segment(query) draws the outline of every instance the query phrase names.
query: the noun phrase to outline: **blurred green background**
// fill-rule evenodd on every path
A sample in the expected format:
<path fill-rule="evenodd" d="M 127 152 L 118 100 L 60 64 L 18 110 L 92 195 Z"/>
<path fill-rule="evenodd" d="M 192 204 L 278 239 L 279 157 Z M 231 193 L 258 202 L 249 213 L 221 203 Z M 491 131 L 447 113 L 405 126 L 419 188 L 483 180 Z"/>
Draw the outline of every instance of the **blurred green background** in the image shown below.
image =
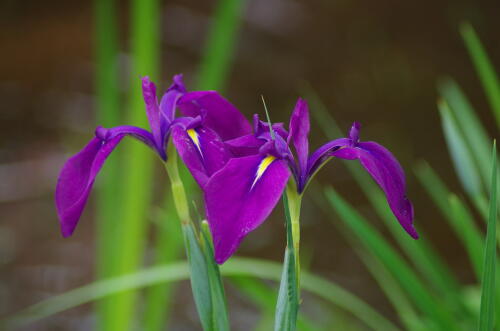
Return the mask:
<path fill-rule="evenodd" d="M 136 101 L 140 75 L 150 75 L 162 91 L 167 87 L 173 74 L 184 73 L 188 89 L 217 88 L 246 115 L 263 112 L 260 95 L 265 96 L 273 121 L 287 121 L 297 97 L 314 94 L 336 119 L 341 129 L 346 132 L 354 120 L 362 122 L 361 139 L 377 141 L 392 150 L 407 172 L 408 194 L 415 206 L 416 225 L 439 252 L 462 284 L 473 284 L 476 279 L 464 249 L 414 175 L 415 163 L 425 159 L 455 193 L 464 195 L 448 154 L 437 107 L 437 80 L 443 76 L 453 76 L 464 90 L 490 135 L 497 136 L 498 130 L 478 78 L 459 32 L 459 24 L 467 20 L 474 26 L 494 65 L 500 69 L 499 19 L 500 5 L 498 1 L 309 1 L 276 0 L 208 1 L 118 1 L 99 19 L 97 6 L 108 2 L 46 1 L 5 1 L 0 3 L 0 40 L 3 51 L 0 55 L 0 316 L 5 316 L 46 298 L 92 281 L 103 264 L 116 260 L 120 252 L 114 252 L 106 258 L 96 253 L 96 247 L 114 247 L 114 238 L 108 233 L 121 227 L 121 216 L 105 231 L 94 221 L 107 212 L 125 213 L 125 218 L 138 210 L 118 203 L 111 211 L 102 206 L 95 213 L 96 199 L 92 199 L 73 237 L 64 240 L 60 237 L 53 199 L 56 176 L 65 159 L 89 140 L 97 122 L 109 125 L 139 123 L 145 119 L 141 101 Z M 302 214 L 302 248 L 304 264 L 311 271 L 334 281 L 360 297 L 397 325 L 401 325 L 397 314 L 348 241 L 330 221 L 341 223 L 336 214 L 322 212 L 313 193 L 330 184 L 339 192 L 386 237 L 390 235 L 342 162 L 334 161 L 322 170 L 304 199 Z M 118 182 L 122 185 L 140 185 L 153 203 L 145 202 L 147 217 L 167 221 L 162 212 L 167 181 L 158 162 L 147 164 L 134 179 L 128 173 L 135 144 L 127 143 L 120 147 L 121 154 L 106 166 L 100 179 Z M 281 208 L 277 208 L 270 219 L 244 241 L 237 255 L 281 261 L 285 240 Z M 27 326 L 25 330 L 88 330 L 94 328 L 98 317 L 92 305 L 84 305 Z M 188 282 L 183 282 L 173 290 L 168 324 L 172 330 L 190 330 L 199 328 Z M 231 285 L 227 285 L 233 330 L 251 330 L 260 319 L 259 309 Z M 158 227 L 128 227 L 135 236 L 137 260 L 142 261 L 140 246 L 144 246 L 144 264 L 149 265 L 158 260 Z M 217 30 L 214 16 L 227 23 L 220 34 L 235 40 L 211 50 Z M 312 147 L 318 147 L 327 139 L 317 122 L 312 122 Z M 101 55 L 95 45 L 107 45 L 116 57 L 109 63 L 96 61 Z M 327 308 L 311 304 L 306 294 L 303 309 L 318 317 Z M 218 3 L 241 15 L 240 22 L 227 19 L 217 8 Z M 116 74 L 110 81 L 96 75 L 98 68 L 107 68 Z M 103 90 L 117 97 L 107 103 L 98 97 Z M 145 309 L 148 295 L 138 301 L 140 309 Z M 110 117 L 96 110 L 117 109 Z M 217 70 L 217 60 L 225 63 L 225 69 Z M 106 29 L 115 21 L 117 30 Z M 133 262 L 122 270 L 134 269 Z M 129 236 L 124 235 L 120 241 L 128 242 Z"/>

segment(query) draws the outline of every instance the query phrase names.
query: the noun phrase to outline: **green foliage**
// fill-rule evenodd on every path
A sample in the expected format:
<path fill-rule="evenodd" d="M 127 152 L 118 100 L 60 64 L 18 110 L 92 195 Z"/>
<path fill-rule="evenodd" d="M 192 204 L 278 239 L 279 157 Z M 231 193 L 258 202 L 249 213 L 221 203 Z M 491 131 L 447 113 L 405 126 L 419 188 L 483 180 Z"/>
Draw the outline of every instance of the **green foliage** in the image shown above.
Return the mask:
<path fill-rule="evenodd" d="M 479 323 L 479 330 L 481 331 L 494 330 L 495 315 L 495 297 L 496 279 L 495 275 L 496 271 L 496 249 L 497 209 L 497 161 L 496 144 L 494 142 L 493 147 L 491 173 L 491 191 L 489 213 L 485 248 L 484 253 L 484 257 L 481 300 Z"/>
<path fill-rule="evenodd" d="M 498 127 L 500 128 L 500 84 L 492 64 L 480 40 L 472 26 L 468 22 L 461 25 L 460 30 L 466 46 L 472 59 L 473 63 L 478 74 L 491 107 L 496 118 Z"/>
<path fill-rule="evenodd" d="M 189 279 L 189 263 L 183 261 L 161 266 L 145 268 L 137 272 L 104 280 L 99 280 L 84 286 L 50 298 L 34 305 L 3 321 L 0 326 L 10 327 L 14 328 L 24 326 L 68 309 L 112 295 L 125 291 L 137 290 L 149 286 Z M 396 326 L 363 301 L 333 282 L 307 272 L 302 273 L 302 288 L 331 304 L 344 310 L 356 316 L 368 326 L 376 331 L 392 331 L 399 330 Z M 233 257 L 222 266 L 221 271 L 223 276 L 253 277 L 276 281 L 281 281 L 282 265 L 271 261 Z"/>
<path fill-rule="evenodd" d="M 285 213 L 285 219 L 287 243 L 286 245 L 284 261 L 276 308 L 274 331 L 294 331 L 296 328 L 296 324 L 299 306 L 299 288 L 296 264 L 294 241 L 292 231 L 292 221 L 291 219 L 287 194 L 283 194 L 283 202 Z"/>

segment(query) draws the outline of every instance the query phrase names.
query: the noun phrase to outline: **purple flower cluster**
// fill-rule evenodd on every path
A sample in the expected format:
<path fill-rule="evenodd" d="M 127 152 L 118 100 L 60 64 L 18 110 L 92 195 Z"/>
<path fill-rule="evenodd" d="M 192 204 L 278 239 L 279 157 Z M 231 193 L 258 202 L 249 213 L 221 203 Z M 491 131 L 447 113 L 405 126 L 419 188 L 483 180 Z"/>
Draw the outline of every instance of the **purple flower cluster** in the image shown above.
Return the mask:
<path fill-rule="evenodd" d="M 82 150 L 67 161 L 60 174 L 56 191 L 56 204 L 63 236 L 69 236 L 73 233 L 87 201 L 95 179 L 106 159 L 124 137 L 129 136 L 141 141 L 154 150 L 163 161 L 167 162 L 166 147 L 170 137 L 181 158 L 203 191 L 207 217 L 213 237 L 216 263 L 222 264 L 235 252 L 244 237 L 264 222 L 278 202 L 291 175 L 299 194 L 303 192 L 309 181 L 322 166 L 333 157 L 350 160 L 358 160 L 386 194 L 389 206 L 404 229 L 414 238 L 419 238 L 413 226 L 413 208 L 405 193 L 405 177 L 400 164 L 388 150 L 374 142 L 360 142 L 359 137 L 360 125 L 354 122 L 348 137 L 330 141 L 309 155 L 308 135 L 310 128 L 308 105 L 304 100 L 299 99 L 291 116 L 287 132 L 282 122 L 273 124 L 271 128 L 254 114 L 253 125 L 230 103 L 215 91 L 201 91 L 187 92 L 182 81 L 182 76 L 177 76 L 158 104 L 155 85 L 146 77 L 142 79 L 142 89 L 151 131 L 132 126 L 123 126 L 107 129 L 100 127 L 96 129 L 95 136 Z M 181 116 L 176 117 L 177 110 Z"/>

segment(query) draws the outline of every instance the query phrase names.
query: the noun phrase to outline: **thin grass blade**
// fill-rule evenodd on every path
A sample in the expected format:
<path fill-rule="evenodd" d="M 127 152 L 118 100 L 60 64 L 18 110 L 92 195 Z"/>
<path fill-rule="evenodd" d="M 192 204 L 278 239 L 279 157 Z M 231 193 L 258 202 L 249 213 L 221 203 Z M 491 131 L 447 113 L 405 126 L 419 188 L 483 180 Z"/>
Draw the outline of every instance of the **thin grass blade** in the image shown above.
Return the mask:
<path fill-rule="evenodd" d="M 472 26 L 468 23 L 464 23 L 459 27 L 466 46 L 484 89 L 489 102 L 497 121 L 497 125 L 500 129 L 500 84 L 494 68 L 480 40 Z"/>
<path fill-rule="evenodd" d="M 439 303 L 437 298 L 433 296 L 419 278 L 401 257 L 366 220 L 362 217 L 336 192 L 329 186 L 325 191 L 326 196 L 331 206 L 338 214 L 345 225 L 349 227 L 354 235 L 358 237 L 361 244 L 375 255 L 400 283 L 418 308 L 435 322 L 438 327 L 445 329 L 449 328 L 454 329 L 459 328 L 456 319 L 452 316 L 448 310 Z"/>
<path fill-rule="evenodd" d="M 165 209 L 158 212 L 155 223 L 156 229 L 155 234 L 156 234 L 154 250 L 155 258 L 154 265 L 163 265 L 172 263 L 180 257 L 183 245 L 180 221 L 177 216 L 171 195 L 167 194 L 167 200 L 165 203 Z M 173 301 L 173 295 L 175 288 L 172 283 L 167 283 L 169 282 L 152 286 L 146 290 L 144 306 L 143 328 L 147 331 L 163 330 L 168 321 Z"/>
<path fill-rule="evenodd" d="M 494 329 L 495 317 L 495 304 L 496 282 L 496 249 L 497 209 L 497 164 L 496 141 L 493 144 L 491 173 L 491 190 L 489 211 L 489 215 L 485 247 L 484 256 L 481 301 L 479 323 L 479 331 L 489 331 Z"/>
<path fill-rule="evenodd" d="M 118 52 L 118 46 L 116 8 L 116 0 L 94 0 L 95 45 L 96 75 L 95 85 L 96 91 L 96 105 L 97 111 L 96 124 L 106 127 L 116 126 L 120 122 L 118 81 L 119 79 L 117 62 Z M 103 279 L 115 275 L 115 264 L 116 248 L 120 239 L 115 230 L 119 221 L 117 214 L 119 207 L 120 179 L 120 166 L 119 153 L 114 153 L 107 161 L 103 172 L 100 176 L 96 202 L 96 240 L 97 244 L 96 251 L 96 278 Z M 109 300 L 103 300 L 96 303 L 97 323 L 96 328 L 102 330 L 109 330 L 108 324 L 113 317 L 107 313 L 109 305 Z"/>
<path fill-rule="evenodd" d="M 219 0 L 213 20 L 212 26 L 207 41 L 202 62 L 199 71 L 199 80 L 197 87 L 202 90 L 209 89 L 221 90 L 227 77 L 234 52 L 236 37 L 241 20 L 240 17 L 244 7 L 245 0 Z"/>

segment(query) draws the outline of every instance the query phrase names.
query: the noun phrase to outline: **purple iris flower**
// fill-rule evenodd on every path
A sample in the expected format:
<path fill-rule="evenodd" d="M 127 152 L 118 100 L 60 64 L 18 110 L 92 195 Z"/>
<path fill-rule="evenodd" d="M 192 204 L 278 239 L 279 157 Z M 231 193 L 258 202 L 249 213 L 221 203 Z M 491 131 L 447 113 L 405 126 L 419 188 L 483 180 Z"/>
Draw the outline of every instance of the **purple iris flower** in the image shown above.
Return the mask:
<path fill-rule="evenodd" d="M 309 155 L 308 135 L 310 128 L 308 105 L 304 100 L 299 99 L 291 116 L 288 133 L 282 123 L 273 124 L 271 132 L 268 124 L 259 120 L 258 116 L 254 115 L 254 132 L 231 139 L 223 139 L 226 151 L 220 153 L 229 154 L 227 163 L 212 174 L 203 185 L 207 216 L 214 241 L 216 263 L 222 264 L 235 252 L 241 241 L 247 234 L 263 223 L 278 202 L 288 181 L 290 174 L 293 176 L 298 194 L 302 194 L 312 176 L 329 160 L 333 157 L 350 160 L 358 160 L 382 189 L 387 197 L 388 204 L 399 222 L 409 235 L 416 239 L 418 235 L 412 224 L 413 220 L 413 208 L 406 196 L 404 172 L 396 159 L 386 148 L 375 142 L 360 142 L 359 137 L 360 124 L 354 123 L 347 138 L 341 138 L 328 142 Z M 187 165 L 191 168 L 187 159 L 192 158 L 194 153 L 185 152 L 181 154 Z M 186 140 L 186 145 L 184 149 L 193 141 Z"/>
<path fill-rule="evenodd" d="M 251 133 L 252 128 L 240 112 L 215 91 L 204 91 L 186 92 L 181 75 L 175 75 L 171 85 L 158 103 L 155 84 L 146 77 L 142 78 L 142 90 L 151 131 L 133 126 L 120 126 L 108 129 L 101 127 L 96 129 L 94 138 L 79 152 L 68 160 L 63 167 L 59 176 L 55 194 L 57 211 L 63 236 L 66 237 L 72 234 L 79 220 L 87 201 L 95 180 L 105 161 L 125 136 L 130 136 L 146 144 L 165 162 L 167 161 L 166 148 L 170 135 L 174 136 L 176 145 L 184 146 L 182 139 L 190 138 L 197 143 L 179 151 L 186 158 L 198 149 L 203 152 L 203 158 L 193 158 L 189 160 L 190 169 L 200 186 L 204 187 L 209 177 L 227 163 L 229 157 L 221 139 L 230 139 Z M 176 109 L 180 110 L 182 117 L 175 117 Z"/>

